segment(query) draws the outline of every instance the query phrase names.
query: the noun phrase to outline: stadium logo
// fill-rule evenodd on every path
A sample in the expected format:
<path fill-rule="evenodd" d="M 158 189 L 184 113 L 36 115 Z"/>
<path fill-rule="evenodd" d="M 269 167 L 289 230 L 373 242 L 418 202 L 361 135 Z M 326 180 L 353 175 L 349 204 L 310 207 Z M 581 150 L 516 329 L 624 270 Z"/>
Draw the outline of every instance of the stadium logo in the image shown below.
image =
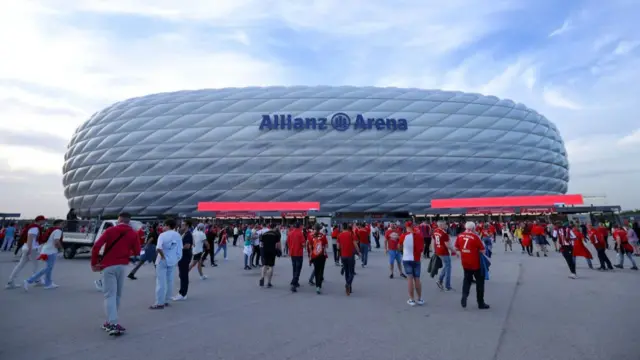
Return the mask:
<path fill-rule="evenodd" d="M 345 113 L 339 112 L 334 114 L 330 118 L 320 117 L 297 117 L 291 114 L 276 114 L 270 115 L 266 114 L 262 115 L 262 119 L 259 128 L 261 130 L 292 130 L 296 131 L 307 130 L 328 130 L 329 126 L 335 130 L 343 132 L 350 129 L 357 130 L 369 130 L 406 131 L 408 128 L 407 120 L 402 118 L 375 118 L 371 117 L 367 118 L 364 114 L 357 114 L 353 120 Z"/>

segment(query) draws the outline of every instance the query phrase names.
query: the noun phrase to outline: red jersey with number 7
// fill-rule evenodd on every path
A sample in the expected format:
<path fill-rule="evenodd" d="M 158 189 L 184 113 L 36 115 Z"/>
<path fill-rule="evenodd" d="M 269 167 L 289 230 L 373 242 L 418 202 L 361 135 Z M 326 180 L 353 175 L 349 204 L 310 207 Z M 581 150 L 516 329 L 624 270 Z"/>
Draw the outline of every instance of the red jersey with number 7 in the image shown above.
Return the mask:
<path fill-rule="evenodd" d="M 466 231 L 457 236 L 455 247 L 460 251 L 461 263 L 464 270 L 478 270 L 482 267 L 480 261 L 481 251 L 486 250 L 482 241 L 475 233 Z"/>

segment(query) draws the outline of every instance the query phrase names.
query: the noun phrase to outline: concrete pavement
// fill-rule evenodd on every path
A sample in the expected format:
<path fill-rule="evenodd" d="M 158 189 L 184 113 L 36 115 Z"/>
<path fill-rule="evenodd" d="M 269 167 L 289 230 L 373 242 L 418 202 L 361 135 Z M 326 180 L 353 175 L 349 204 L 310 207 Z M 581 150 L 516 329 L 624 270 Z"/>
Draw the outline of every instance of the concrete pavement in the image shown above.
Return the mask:
<path fill-rule="evenodd" d="M 0 360 L 38 359 L 90 360 L 115 359 L 255 359 L 264 360 L 303 359 L 351 359 L 388 360 L 392 359 L 565 360 L 640 360 L 640 319 L 638 307 L 640 298 L 640 273 L 627 270 L 603 273 L 587 269 L 584 259 L 579 259 L 577 280 L 567 279 L 568 270 L 561 256 L 553 252 L 549 258 L 532 258 L 516 252 L 506 254 L 497 248 L 494 256 L 491 277 L 486 286 L 486 300 L 493 308 L 483 311 L 477 310 L 473 292 L 467 310 L 460 308 L 461 270 L 458 259 L 453 262 L 453 293 L 440 292 L 431 278 L 423 276 L 425 306 L 412 308 L 407 305 L 406 281 L 398 277 L 389 280 L 386 258 L 381 250 L 371 252 L 369 268 L 363 269 L 358 265 L 353 295 L 346 298 L 339 268 L 328 261 L 324 294 L 318 295 L 306 284 L 311 268 L 304 266 L 300 292 L 293 294 L 288 289 L 292 268 L 288 258 L 277 259 L 273 289 L 260 289 L 257 285 L 259 270 L 243 271 L 241 248 L 231 247 L 229 261 L 219 261 L 220 266 L 204 268 L 209 280 L 201 281 L 192 273 L 188 300 L 161 311 L 147 310 L 154 297 L 154 268 L 147 264 L 139 271 L 137 281 L 126 280 L 120 315 L 121 322 L 129 331 L 120 338 L 110 337 L 98 328 L 104 320 L 101 294 L 94 289 L 93 282 L 99 275 L 90 272 L 88 258 L 81 256 L 72 260 L 58 259 L 53 280 L 61 287 L 52 291 L 39 288 L 0 291 Z M 12 254 L 0 253 L 0 277 L 6 281 L 14 265 Z"/>

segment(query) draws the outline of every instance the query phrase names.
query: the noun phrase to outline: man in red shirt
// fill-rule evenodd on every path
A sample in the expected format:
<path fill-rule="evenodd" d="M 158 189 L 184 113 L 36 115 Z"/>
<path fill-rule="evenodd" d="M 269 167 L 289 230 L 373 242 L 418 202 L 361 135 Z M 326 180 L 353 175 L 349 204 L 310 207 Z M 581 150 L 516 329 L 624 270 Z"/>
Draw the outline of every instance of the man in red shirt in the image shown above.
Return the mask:
<path fill-rule="evenodd" d="M 411 306 L 420 305 L 424 305 L 424 301 L 422 298 L 421 283 L 420 279 L 421 269 L 421 259 L 425 244 L 419 229 L 413 227 L 412 221 L 407 221 L 405 224 L 405 231 L 400 238 L 400 245 L 403 251 L 403 264 L 405 272 L 408 277 L 408 287 L 409 299 L 406 303 Z M 415 300 L 415 294 L 417 294 L 418 300 Z"/>
<path fill-rule="evenodd" d="M 475 279 L 476 285 L 476 289 L 477 301 L 479 309 L 489 309 L 490 307 L 484 300 L 484 284 L 485 276 L 480 257 L 484 256 L 485 248 L 483 242 L 474 231 L 476 227 L 474 222 L 469 221 L 465 225 L 466 230 L 459 235 L 456 240 L 455 247 L 460 253 L 462 266 L 464 271 L 463 292 L 461 302 L 462 307 L 466 308 L 472 280 Z"/>
<path fill-rule="evenodd" d="M 438 228 L 434 230 L 432 235 L 435 255 L 441 259 L 443 264 L 443 268 L 436 283 L 438 287 L 442 290 L 451 291 L 453 290 L 451 286 L 451 255 L 456 255 L 455 251 L 452 247 L 449 241 L 449 236 L 446 231 L 447 225 L 445 221 L 439 220 L 437 224 Z M 443 279 L 445 283 L 443 286 Z"/>
<path fill-rule="evenodd" d="M 121 213 L 118 218 L 118 225 L 111 227 L 103 232 L 99 239 L 95 242 L 91 252 L 91 267 L 94 272 L 102 272 L 102 289 L 104 296 L 104 306 L 107 319 L 102 328 L 111 335 L 119 335 L 126 330 L 118 323 L 118 309 L 121 299 L 125 275 L 125 267 L 130 263 L 130 255 L 139 256 L 141 248 L 137 234 L 129 224 L 131 217 L 128 213 Z"/>
<path fill-rule="evenodd" d="M 292 292 L 296 292 L 298 287 L 300 287 L 299 280 L 302 268 L 304 251 L 306 240 L 302 232 L 300 224 L 296 223 L 293 229 L 288 233 L 287 242 L 291 259 L 293 271 L 293 277 L 290 284 Z"/>
<path fill-rule="evenodd" d="M 341 232 L 337 236 L 337 241 L 338 250 L 340 254 L 345 278 L 345 290 L 348 297 L 352 292 L 352 284 L 355 273 L 355 259 L 354 255 L 359 252 L 357 244 L 357 240 L 347 223 L 343 223 Z"/>
<path fill-rule="evenodd" d="M 531 229 L 531 233 L 533 240 L 537 245 L 536 257 L 540 257 L 540 253 L 541 251 L 546 258 L 547 256 L 546 241 L 546 237 L 544 228 L 538 221 L 534 221 Z"/>
<path fill-rule="evenodd" d="M 406 276 L 403 272 L 401 265 L 402 255 L 398 249 L 401 232 L 395 224 L 391 224 L 390 228 L 386 231 L 384 236 L 385 240 L 384 244 L 385 252 L 388 256 L 390 270 L 390 274 L 389 278 L 392 279 L 394 278 L 394 263 L 397 263 L 397 268 L 399 273 L 402 278 L 406 278 Z"/>
<path fill-rule="evenodd" d="M 631 270 L 638 270 L 638 268 L 633 257 L 633 253 L 634 249 L 629 242 L 628 239 L 627 229 L 626 229 L 618 224 L 614 225 L 613 236 L 616 242 L 619 254 L 618 253 L 619 260 L 618 264 L 614 266 L 620 269 L 624 269 L 624 257 L 626 254 L 632 264 Z"/>
<path fill-rule="evenodd" d="M 368 262 L 368 254 L 370 250 L 370 237 L 369 239 L 370 234 L 365 225 L 366 224 L 359 224 L 356 229 L 357 234 L 360 246 L 361 260 L 361 264 L 363 268 L 367 266 Z"/>
<path fill-rule="evenodd" d="M 607 227 L 606 227 L 604 223 L 600 223 L 597 229 L 596 229 L 601 236 L 604 240 L 606 248 L 607 249 L 609 248 L 608 239 L 609 235 L 609 231 Z"/>
<path fill-rule="evenodd" d="M 600 264 L 599 270 L 613 270 L 613 267 L 606 253 L 606 244 L 602 235 L 599 231 L 590 224 L 587 224 L 588 234 L 588 238 L 595 247 Z"/>

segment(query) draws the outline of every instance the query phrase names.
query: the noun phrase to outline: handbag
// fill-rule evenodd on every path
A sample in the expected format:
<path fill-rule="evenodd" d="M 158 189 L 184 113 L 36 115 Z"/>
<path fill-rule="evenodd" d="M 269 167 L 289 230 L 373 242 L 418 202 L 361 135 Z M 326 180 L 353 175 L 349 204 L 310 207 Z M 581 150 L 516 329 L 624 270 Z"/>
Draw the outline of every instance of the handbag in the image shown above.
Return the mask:
<path fill-rule="evenodd" d="M 102 245 L 102 246 L 99 252 L 99 257 L 96 266 L 102 268 L 101 262 L 102 262 L 104 258 L 115 245 L 127 232 L 128 231 L 123 231 L 108 247 L 106 243 Z"/>

